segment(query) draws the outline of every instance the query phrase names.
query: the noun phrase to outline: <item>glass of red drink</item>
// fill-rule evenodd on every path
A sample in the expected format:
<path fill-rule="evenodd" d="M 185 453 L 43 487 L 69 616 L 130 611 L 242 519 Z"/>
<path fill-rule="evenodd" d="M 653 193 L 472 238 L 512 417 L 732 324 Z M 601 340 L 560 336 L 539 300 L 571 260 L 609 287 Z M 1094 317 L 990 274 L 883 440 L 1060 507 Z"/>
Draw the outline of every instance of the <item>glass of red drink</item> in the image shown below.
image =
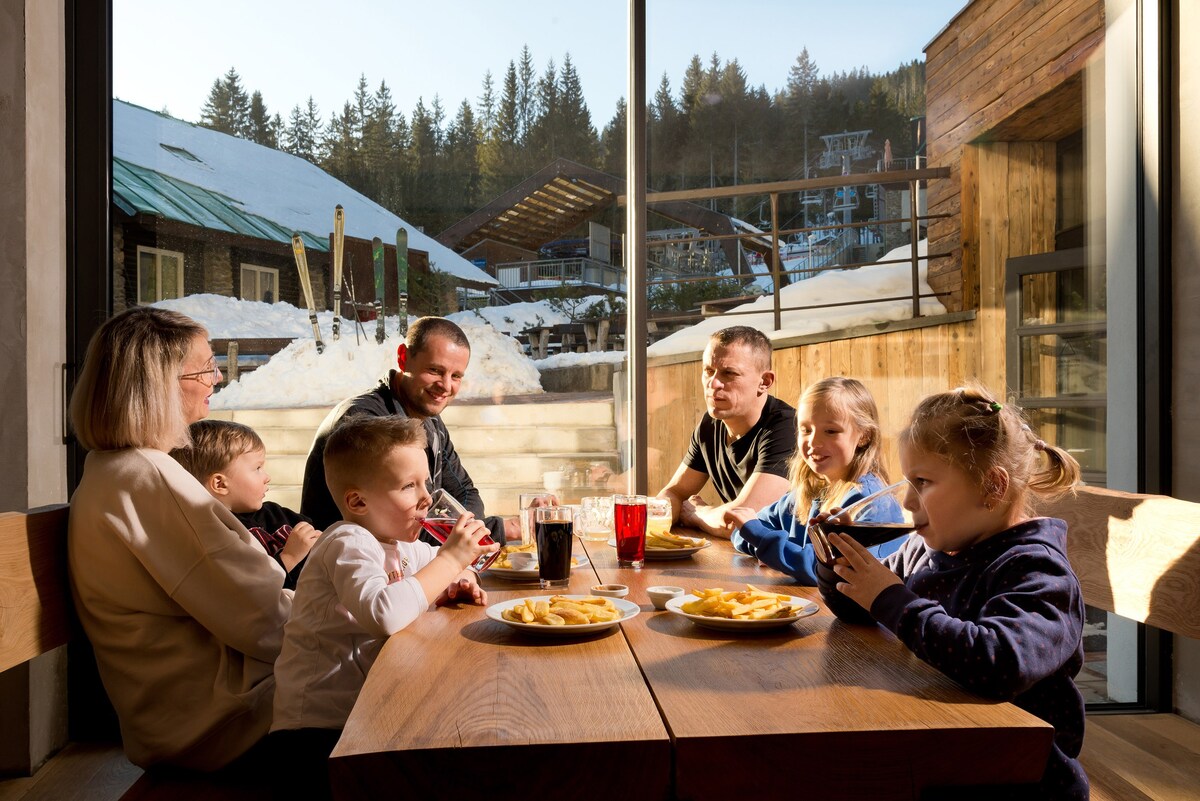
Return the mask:
<path fill-rule="evenodd" d="M 858 500 L 820 523 L 810 524 L 807 528 L 807 535 L 818 561 L 830 568 L 840 553 L 828 540 L 828 534 L 837 533 L 851 538 L 868 548 L 883 544 L 913 531 L 911 516 L 904 508 L 906 497 L 910 492 L 919 504 L 919 493 L 908 480 L 902 480 Z"/>
<path fill-rule="evenodd" d="M 613 495 L 614 529 L 619 567 L 641 568 L 644 564 L 647 520 L 647 497 L 643 495 L 619 495 Z"/>
<path fill-rule="evenodd" d="M 570 578 L 572 545 L 573 545 L 573 510 L 565 507 L 545 506 L 535 508 L 535 523 L 538 560 L 539 582 L 542 589 L 561 588 L 568 586 Z"/>
<path fill-rule="evenodd" d="M 440 543 L 444 543 L 460 517 L 467 511 L 452 495 L 442 488 L 437 488 L 432 494 L 430 507 L 422 524 L 423 529 Z M 500 556 L 498 552 L 482 555 L 471 566 L 477 573 L 486 570 Z M 478 543 L 482 545 L 492 544 L 494 541 L 488 533 Z"/>

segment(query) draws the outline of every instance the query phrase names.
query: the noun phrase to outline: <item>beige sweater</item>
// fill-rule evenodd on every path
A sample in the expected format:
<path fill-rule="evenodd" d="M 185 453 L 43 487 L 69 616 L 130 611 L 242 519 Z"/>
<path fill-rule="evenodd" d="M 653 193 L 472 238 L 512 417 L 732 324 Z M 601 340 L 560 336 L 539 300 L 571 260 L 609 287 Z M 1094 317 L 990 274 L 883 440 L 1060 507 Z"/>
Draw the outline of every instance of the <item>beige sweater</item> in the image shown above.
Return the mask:
<path fill-rule="evenodd" d="M 203 770 L 216 769 L 242 754 L 268 731 L 272 716 L 273 664 L 281 648 L 282 628 L 291 610 L 292 591 L 282 589 L 284 572 L 227 509 L 210 496 L 197 481 L 166 453 L 145 448 L 89 453 L 82 480 L 71 501 L 68 548 L 72 588 L 79 617 L 94 648 L 101 678 L 119 717 L 125 749 L 131 761 L 141 766 L 162 763 Z"/>

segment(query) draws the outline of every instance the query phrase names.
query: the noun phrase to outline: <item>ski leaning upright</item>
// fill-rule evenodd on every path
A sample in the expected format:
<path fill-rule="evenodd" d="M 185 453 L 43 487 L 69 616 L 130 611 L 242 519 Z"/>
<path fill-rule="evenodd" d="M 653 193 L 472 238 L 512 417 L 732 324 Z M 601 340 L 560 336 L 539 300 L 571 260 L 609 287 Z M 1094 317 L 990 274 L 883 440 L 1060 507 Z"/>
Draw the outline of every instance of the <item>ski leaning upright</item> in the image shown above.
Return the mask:
<path fill-rule="evenodd" d="M 377 322 L 376 331 L 376 342 L 382 344 L 385 339 L 384 302 L 384 277 L 385 273 L 384 254 L 384 247 L 382 241 L 379 237 L 374 237 L 372 241 L 372 251 L 374 267 L 375 291 L 375 299 L 374 304 Z"/>
<path fill-rule="evenodd" d="M 337 342 L 340 338 L 342 279 L 344 246 L 344 211 L 342 205 L 337 205 L 335 209 L 333 241 L 333 262 L 332 269 L 333 305 L 332 339 Z"/>
<path fill-rule="evenodd" d="M 408 324 L 407 320 L 408 314 L 408 236 L 405 228 L 398 228 L 396 235 L 396 253 L 398 288 L 399 333 L 401 337 L 407 337 Z"/>
<path fill-rule="evenodd" d="M 316 313 L 304 244 L 300 234 L 296 233 L 292 238 L 292 246 L 303 292 L 308 309 L 310 322 L 312 326 L 318 354 L 322 353 L 324 349 L 324 344 L 322 340 Z"/>

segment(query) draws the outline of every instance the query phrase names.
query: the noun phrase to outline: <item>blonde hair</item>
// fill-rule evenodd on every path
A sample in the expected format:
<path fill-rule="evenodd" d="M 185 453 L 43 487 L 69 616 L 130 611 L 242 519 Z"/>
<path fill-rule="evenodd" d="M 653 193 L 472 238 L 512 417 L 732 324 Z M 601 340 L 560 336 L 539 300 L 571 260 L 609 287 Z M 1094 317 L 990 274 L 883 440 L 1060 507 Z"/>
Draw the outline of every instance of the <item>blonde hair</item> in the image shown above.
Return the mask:
<path fill-rule="evenodd" d="M 867 442 L 857 446 L 849 464 L 846 479 L 830 482 L 811 469 L 804 458 L 803 449 L 798 445 L 789 463 L 789 480 L 795 495 L 795 513 L 806 517 L 814 500 L 821 499 L 820 511 L 828 511 L 869 472 L 877 475 L 884 483 L 888 482 L 887 472 L 882 460 L 881 434 L 877 407 L 872 395 L 859 380 L 836 376 L 823 379 L 807 387 L 798 398 L 797 409 L 806 403 L 813 407 L 820 403 L 831 413 L 849 422 Z"/>
<path fill-rule="evenodd" d="M 420 419 L 392 416 L 378 417 L 363 415 L 344 417 L 327 439 L 323 455 L 327 486 L 336 503 L 346 489 L 358 486 L 377 473 L 378 464 L 396 447 L 426 448 L 427 440 L 423 423 Z"/>
<path fill-rule="evenodd" d="M 170 451 L 170 455 L 178 461 L 202 484 L 211 476 L 226 469 L 238 457 L 246 453 L 266 450 L 263 440 L 252 428 L 238 422 L 219 420 L 200 420 L 189 425 L 190 444 Z"/>
<path fill-rule="evenodd" d="M 188 421 L 185 414 L 179 378 L 193 342 L 197 336 L 208 337 L 205 328 L 187 316 L 171 311 L 150 307 L 136 307 L 111 317 L 96 332 L 91 340 L 71 398 L 70 409 L 71 424 L 78 441 L 88 450 L 112 450 L 126 448 L 152 448 L 166 451 L 188 443 Z"/>
<path fill-rule="evenodd" d="M 995 468 L 1002 468 L 1008 475 L 1008 487 L 1020 509 L 1029 516 L 1035 513 L 1028 494 L 1053 499 L 1073 490 L 1081 478 L 1078 462 L 1063 449 L 1045 443 L 1030 429 L 1020 409 L 1012 404 L 1001 404 L 982 386 L 970 386 L 926 397 L 915 409 L 908 427 L 900 434 L 900 443 L 940 457 L 956 468 L 965 472 L 986 492 L 991 490 L 988 475 Z M 1039 467 L 1043 453 L 1046 458 L 1044 467 Z"/>

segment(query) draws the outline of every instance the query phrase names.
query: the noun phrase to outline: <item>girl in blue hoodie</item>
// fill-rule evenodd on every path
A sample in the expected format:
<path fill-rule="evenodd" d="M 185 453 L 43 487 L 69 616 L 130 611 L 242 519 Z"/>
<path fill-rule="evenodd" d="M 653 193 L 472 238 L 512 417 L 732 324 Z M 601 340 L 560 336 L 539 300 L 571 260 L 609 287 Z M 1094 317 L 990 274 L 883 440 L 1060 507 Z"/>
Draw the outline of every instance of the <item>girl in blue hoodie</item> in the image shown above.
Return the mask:
<path fill-rule="evenodd" d="M 801 585 L 817 585 L 816 558 L 806 532 L 809 518 L 837 507 L 842 508 L 884 487 L 888 482 L 881 455 L 881 437 L 876 402 L 863 384 L 854 378 L 832 377 L 813 383 L 801 394 L 796 411 L 798 442 L 788 471 L 792 490 L 757 514 L 752 508 L 738 507 L 726 512 L 726 521 L 739 529 L 730 537 L 736 549 L 794 577 Z M 858 519 L 862 522 L 901 522 L 905 519 L 899 505 L 893 501 Z M 906 538 L 901 537 L 870 549 L 871 553 L 881 558 L 897 550 Z"/>

